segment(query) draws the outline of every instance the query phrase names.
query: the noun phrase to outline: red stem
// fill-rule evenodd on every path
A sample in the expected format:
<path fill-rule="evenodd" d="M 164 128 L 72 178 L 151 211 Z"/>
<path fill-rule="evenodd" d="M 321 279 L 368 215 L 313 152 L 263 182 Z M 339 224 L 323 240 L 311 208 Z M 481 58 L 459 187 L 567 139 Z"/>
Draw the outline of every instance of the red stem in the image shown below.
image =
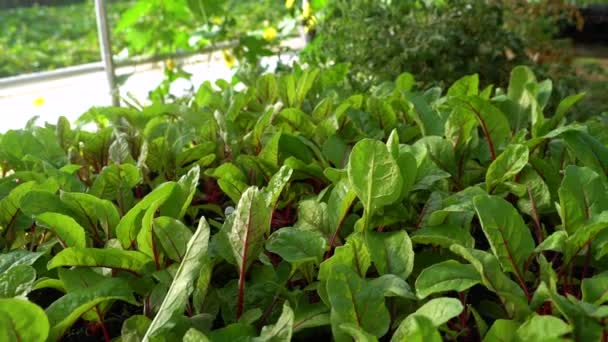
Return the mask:
<path fill-rule="evenodd" d="M 540 223 L 539 216 L 535 201 L 529 186 L 527 188 L 532 210 L 532 215 L 535 226 L 535 230 L 537 242 L 539 245 L 544 239 L 542 232 L 542 228 Z"/>
<path fill-rule="evenodd" d="M 28 250 L 33 251 L 34 251 L 36 247 L 36 242 L 35 244 L 36 236 L 36 230 L 37 226 L 34 222 L 34 224 L 32 224 L 31 234 L 30 249 Z"/>
<path fill-rule="evenodd" d="M 343 223 L 347 215 L 345 214 L 344 216 L 339 223 L 337 228 L 336 229 L 336 230 L 332 235 L 329 242 L 329 249 L 326 253 L 324 257 L 324 260 L 328 259 L 331 255 L 331 253 L 335 243 L 335 241 L 340 232 L 343 225 Z M 346 213 L 348 213 L 352 207 L 353 203 L 349 208 Z"/>
<path fill-rule="evenodd" d="M 157 270 L 160 270 L 160 263 L 159 256 L 155 241 L 153 233 L 153 229 L 152 228 L 151 235 L 151 241 L 154 260 L 156 267 Z"/>
<path fill-rule="evenodd" d="M 461 301 L 464 308 L 462 313 L 459 316 L 460 326 L 461 330 L 462 330 L 466 329 L 468 318 L 468 311 L 466 303 L 466 296 L 463 292 L 459 292 L 459 296 L 460 300 Z"/>
<path fill-rule="evenodd" d="M 586 278 L 589 270 L 591 259 L 591 241 L 588 241 L 587 244 L 587 251 L 586 253 L 584 267 L 582 272 L 581 281 L 585 278 Z"/>
<path fill-rule="evenodd" d="M 510 262 L 513 266 L 513 268 L 515 272 L 516 277 L 520 285 L 523 290 L 528 301 L 528 303 L 531 301 L 532 297 L 528 289 L 524 279 L 520 271 L 515 262 L 511 251 L 506 239 L 505 238 L 503 230 L 499 228 L 498 230 L 504 242 L 505 249 L 507 250 L 508 257 Z"/>
<path fill-rule="evenodd" d="M 99 311 L 98 307 L 95 307 L 95 310 L 98 317 L 100 321 L 100 326 L 102 330 L 104 337 L 105 342 L 111 342 L 111 339 L 108 331 L 105 325 L 104 320 L 100 312 Z"/>
<path fill-rule="evenodd" d="M 481 113 L 472 106 L 469 103 L 469 106 L 474 113 L 477 117 L 480 123 L 485 136 L 487 141 L 491 156 L 492 161 L 496 159 L 496 155 L 494 145 L 492 140 L 485 122 L 481 116 Z"/>
<path fill-rule="evenodd" d="M 245 279 L 245 264 L 243 263 L 239 277 L 239 288 L 237 306 L 237 313 L 236 311 L 237 321 L 241 316 L 243 312 L 244 306 L 244 301 Z"/>

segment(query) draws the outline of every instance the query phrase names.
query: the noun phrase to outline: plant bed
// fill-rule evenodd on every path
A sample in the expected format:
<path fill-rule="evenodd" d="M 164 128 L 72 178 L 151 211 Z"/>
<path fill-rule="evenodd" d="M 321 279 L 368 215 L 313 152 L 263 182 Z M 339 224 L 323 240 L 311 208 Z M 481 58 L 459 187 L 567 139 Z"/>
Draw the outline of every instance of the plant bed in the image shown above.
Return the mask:
<path fill-rule="evenodd" d="M 567 96 L 550 114 L 544 109 L 551 95 L 552 82 L 538 79 L 525 66 L 513 69 L 508 89 L 480 88 L 477 74 L 461 78 L 447 89 L 417 89 L 413 76 L 405 73 L 362 94 L 350 93 L 343 65 L 324 70 L 295 68 L 294 74 L 258 76 L 242 83 L 222 81 L 203 84 L 193 96 L 143 108 L 92 108 L 73 126 L 62 118 L 54 125 L 28 127 L 0 135 L 0 336 L 3 341 L 83 340 L 158 341 L 302 341 L 313 339 L 343 341 L 470 341 L 605 340 L 606 336 L 608 213 L 608 153 L 605 117 L 594 117 L 584 122 L 570 122 L 566 114 L 584 95 Z"/>

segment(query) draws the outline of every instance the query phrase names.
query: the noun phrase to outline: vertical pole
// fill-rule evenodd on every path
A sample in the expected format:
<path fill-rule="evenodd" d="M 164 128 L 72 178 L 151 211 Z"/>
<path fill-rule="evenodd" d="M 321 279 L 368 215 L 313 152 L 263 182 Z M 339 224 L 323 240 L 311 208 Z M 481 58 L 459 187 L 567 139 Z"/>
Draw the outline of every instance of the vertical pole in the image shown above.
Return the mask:
<path fill-rule="evenodd" d="M 311 38 L 309 33 L 307 33 L 305 28 L 306 22 L 304 22 L 310 18 L 303 16 L 302 20 L 303 20 L 301 25 L 300 27 L 300 31 L 301 39 L 303 40 L 304 44 L 306 44 L 310 43 Z M 311 5 L 310 4 L 308 0 L 303 0 L 302 3 L 302 13 L 305 14 L 306 10 L 306 8 Z"/>
<path fill-rule="evenodd" d="M 120 104 L 118 88 L 116 84 L 115 73 L 108 26 L 106 12 L 104 4 L 104 0 L 95 0 L 95 6 L 97 25 L 98 36 L 100 48 L 102 62 L 104 66 L 112 100 L 112 106 L 119 106 Z"/>

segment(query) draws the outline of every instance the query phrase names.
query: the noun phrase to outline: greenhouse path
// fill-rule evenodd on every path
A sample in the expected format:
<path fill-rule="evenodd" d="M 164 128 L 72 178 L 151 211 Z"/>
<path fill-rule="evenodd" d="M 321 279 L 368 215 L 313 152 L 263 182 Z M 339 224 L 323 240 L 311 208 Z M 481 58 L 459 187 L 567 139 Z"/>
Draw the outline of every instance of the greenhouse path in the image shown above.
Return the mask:
<path fill-rule="evenodd" d="M 101 71 L 81 75 L 62 78 L 58 80 L 36 82 L 28 85 L 0 88 L 0 133 L 12 129 L 23 128 L 32 117 L 38 116 L 38 125 L 46 122 L 55 123 L 60 116 L 64 116 L 73 121 L 93 106 L 111 106 L 111 99 L 105 73 Z M 121 96 L 129 93 L 141 103 L 146 103 L 148 92 L 156 87 L 163 79 L 162 63 L 152 63 L 133 67 L 118 68 L 116 75 L 132 74 L 120 88 Z M 222 78 L 230 78 L 234 72 L 227 67 L 219 51 L 209 55 L 203 55 L 183 60 L 184 69 L 192 74 L 192 84 L 197 87 L 206 80 L 213 81 Z M 182 94 L 191 84 L 185 80 L 183 82 L 177 81 L 172 85 L 171 93 L 177 95 Z M 277 61 L 277 56 L 262 60 L 263 64 L 273 68 Z M 287 42 L 289 46 L 296 49 L 301 48 L 304 44 L 298 39 Z"/>

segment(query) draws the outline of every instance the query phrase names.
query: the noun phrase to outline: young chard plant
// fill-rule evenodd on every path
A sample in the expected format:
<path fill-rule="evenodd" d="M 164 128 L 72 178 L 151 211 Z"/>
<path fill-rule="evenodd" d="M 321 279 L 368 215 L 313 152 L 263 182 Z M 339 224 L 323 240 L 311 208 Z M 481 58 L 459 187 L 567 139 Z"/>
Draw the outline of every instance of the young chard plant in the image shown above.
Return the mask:
<path fill-rule="evenodd" d="M 525 66 L 513 69 L 508 89 L 480 88 L 477 74 L 464 77 L 447 89 L 418 90 L 410 73 L 357 94 L 349 93 L 345 70 L 339 64 L 324 72 L 296 67 L 292 75 L 266 74 L 246 81 L 241 91 L 226 81 L 202 84 L 194 96 L 141 108 L 92 108 L 72 126 L 67 120 L 10 131 L 0 136 L 0 341 L 50 341 L 93 338 L 108 341 L 280 341 L 319 339 L 341 341 L 557 341 L 608 341 L 608 267 L 608 151 L 604 120 L 569 122 L 567 113 L 584 95 L 568 96 L 553 113 L 545 110 L 553 88 L 550 80 L 539 81 Z"/>

